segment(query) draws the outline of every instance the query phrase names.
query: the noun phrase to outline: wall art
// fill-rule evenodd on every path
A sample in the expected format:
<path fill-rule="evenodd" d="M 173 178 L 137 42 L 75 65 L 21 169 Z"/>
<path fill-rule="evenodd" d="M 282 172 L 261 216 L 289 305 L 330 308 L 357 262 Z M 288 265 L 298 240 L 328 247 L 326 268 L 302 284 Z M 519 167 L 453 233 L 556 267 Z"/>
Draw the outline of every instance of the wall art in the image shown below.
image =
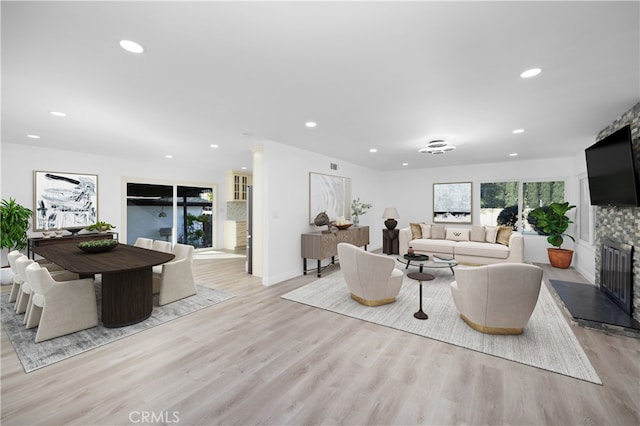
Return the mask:
<path fill-rule="evenodd" d="M 97 175 L 38 171 L 34 171 L 34 231 L 40 231 L 48 229 L 57 229 L 78 228 L 88 226 L 97 222 L 98 218 L 97 193 Z"/>
<path fill-rule="evenodd" d="M 330 220 L 333 221 L 340 217 L 350 219 L 351 215 L 351 179 L 344 177 L 309 172 L 309 223 L 313 224 L 316 216 L 322 212 L 326 212 Z"/>
<path fill-rule="evenodd" d="M 464 182 L 460 183 L 433 183 L 433 222 L 448 223 L 460 223 L 468 224 L 472 223 L 472 182 Z"/>

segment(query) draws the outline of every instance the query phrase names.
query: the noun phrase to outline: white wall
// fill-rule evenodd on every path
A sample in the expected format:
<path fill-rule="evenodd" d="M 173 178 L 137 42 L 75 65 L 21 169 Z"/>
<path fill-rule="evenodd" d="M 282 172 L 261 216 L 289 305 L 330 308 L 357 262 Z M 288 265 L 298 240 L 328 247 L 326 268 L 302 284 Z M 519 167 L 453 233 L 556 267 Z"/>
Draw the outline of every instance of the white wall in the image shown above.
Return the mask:
<path fill-rule="evenodd" d="M 225 218 L 223 209 L 226 199 L 225 171 L 219 170 L 206 171 L 202 169 L 171 167 L 169 162 L 162 164 L 152 161 L 141 161 L 137 159 L 125 159 L 66 151 L 41 148 L 25 145 L 1 143 L 1 199 L 15 198 L 17 202 L 29 208 L 33 208 L 33 171 L 50 171 L 71 173 L 94 174 L 98 175 L 98 215 L 100 220 L 116 225 L 115 231 L 124 234 L 123 223 L 125 219 L 126 209 L 123 205 L 122 176 L 130 176 L 148 179 L 157 179 L 161 182 L 173 181 L 178 182 L 194 182 L 218 186 L 218 219 Z M 217 247 L 222 245 L 222 220 L 218 220 Z M 3 264 L 7 261 L 3 252 Z"/>
<path fill-rule="evenodd" d="M 380 172 L 344 162 L 340 160 L 295 148 L 271 141 L 266 141 L 263 147 L 263 181 L 265 192 L 263 203 L 263 267 L 263 284 L 270 285 L 298 276 L 302 273 L 301 242 L 301 233 L 318 231 L 317 226 L 309 225 L 309 172 L 315 172 L 351 178 L 352 196 L 373 204 L 373 208 L 361 217 L 360 224 L 370 226 L 371 249 L 381 248 L 383 219 L 381 219 L 384 208 L 383 202 L 385 198 L 379 189 Z M 330 163 L 337 163 L 339 167 L 338 171 L 330 170 Z M 313 266 L 310 261 L 308 267 Z"/>

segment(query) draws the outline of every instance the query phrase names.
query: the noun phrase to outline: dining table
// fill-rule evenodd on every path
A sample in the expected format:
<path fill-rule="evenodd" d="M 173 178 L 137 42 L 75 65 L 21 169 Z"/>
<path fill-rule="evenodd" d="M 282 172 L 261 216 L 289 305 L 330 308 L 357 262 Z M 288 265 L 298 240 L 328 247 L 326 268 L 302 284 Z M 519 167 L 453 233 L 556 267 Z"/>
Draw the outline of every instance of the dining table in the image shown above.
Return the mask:
<path fill-rule="evenodd" d="M 173 259 L 175 254 L 151 250 L 120 243 L 109 251 L 96 253 L 89 253 L 80 249 L 76 243 L 63 243 L 65 244 L 46 245 L 33 247 L 33 251 L 40 256 L 72 272 L 78 273 L 80 277 L 94 277 L 101 273 L 101 320 L 104 326 L 111 328 L 127 326 L 143 321 L 151 316 L 153 309 L 153 266 L 160 265 Z"/>

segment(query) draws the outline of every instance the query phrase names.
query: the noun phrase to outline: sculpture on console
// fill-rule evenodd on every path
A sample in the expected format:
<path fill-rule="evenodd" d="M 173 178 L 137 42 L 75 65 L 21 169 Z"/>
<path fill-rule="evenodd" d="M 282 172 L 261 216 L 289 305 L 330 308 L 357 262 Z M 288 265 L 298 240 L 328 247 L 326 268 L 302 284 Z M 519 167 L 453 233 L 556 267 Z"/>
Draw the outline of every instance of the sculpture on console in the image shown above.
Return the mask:
<path fill-rule="evenodd" d="M 328 230 L 323 230 L 322 233 L 330 233 L 332 225 L 328 216 L 325 211 L 323 211 L 316 216 L 314 220 L 314 224 L 319 227 L 324 225 L 328 226 Z"/>

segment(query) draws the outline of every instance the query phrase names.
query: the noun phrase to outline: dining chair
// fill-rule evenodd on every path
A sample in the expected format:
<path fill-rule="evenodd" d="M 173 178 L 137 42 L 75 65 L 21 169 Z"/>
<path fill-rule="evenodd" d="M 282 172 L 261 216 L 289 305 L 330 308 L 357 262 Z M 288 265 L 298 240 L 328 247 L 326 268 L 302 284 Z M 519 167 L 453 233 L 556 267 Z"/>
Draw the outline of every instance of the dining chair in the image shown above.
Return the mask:
<path fill-rule="evenodd" d="M 138 237 L 134 243 L 134 246 L 147 249 L 152 249 L 153 244 L 153 240 L 149 238 L 142 237 Z"/>
<path fill-rule="evenodd" d="M 180 244 L 176 244 L 173 249 L 174 259 L 169 262 L 159 265 L 160 269 L 159 273 L 154 270 L 153 277 L 153 281 L 154 293 L 159 293 L 159 305 L 161 306 L 192 295 L 197 293 L 193 271 L 193 259 L 194 247 L 189 245 Z"/>
<path fill-rule="evenodd" d="M 15 302 L 19 293 L 20 288 L 22 281 L 18 274 L 17 267 L 15 261 L 22 256 L 27 257 L 23 255 L 23 254 L 16 250 L 12 250 L 14 251 L 9 252 L 7 256 L 9 265 L 11 270 L 13 274 L 12 281 L 12 286 L 9 298 L 9 302 Z"/>
<path fill-rule="evenodd" d="M 36 343 L 97 326 L 98 321 L 96 295 L 93 278 L 88 278 L 64 281 L 55 281 L 47 269 L 41 267 L 35 262 L 26 267 L 26 275 L 33 288 L 34 293 L 32 309 L 28 317 L 27 328 L 38 327 L 35 339 Z"/>
<path fill-rule="evenodd" d="M 167 253 L 172 253 L 172 247 L 171 242 L 159 240 L 154 240 L 152 244 L 152 249 L 158 251 L 164 252 Z"/>

